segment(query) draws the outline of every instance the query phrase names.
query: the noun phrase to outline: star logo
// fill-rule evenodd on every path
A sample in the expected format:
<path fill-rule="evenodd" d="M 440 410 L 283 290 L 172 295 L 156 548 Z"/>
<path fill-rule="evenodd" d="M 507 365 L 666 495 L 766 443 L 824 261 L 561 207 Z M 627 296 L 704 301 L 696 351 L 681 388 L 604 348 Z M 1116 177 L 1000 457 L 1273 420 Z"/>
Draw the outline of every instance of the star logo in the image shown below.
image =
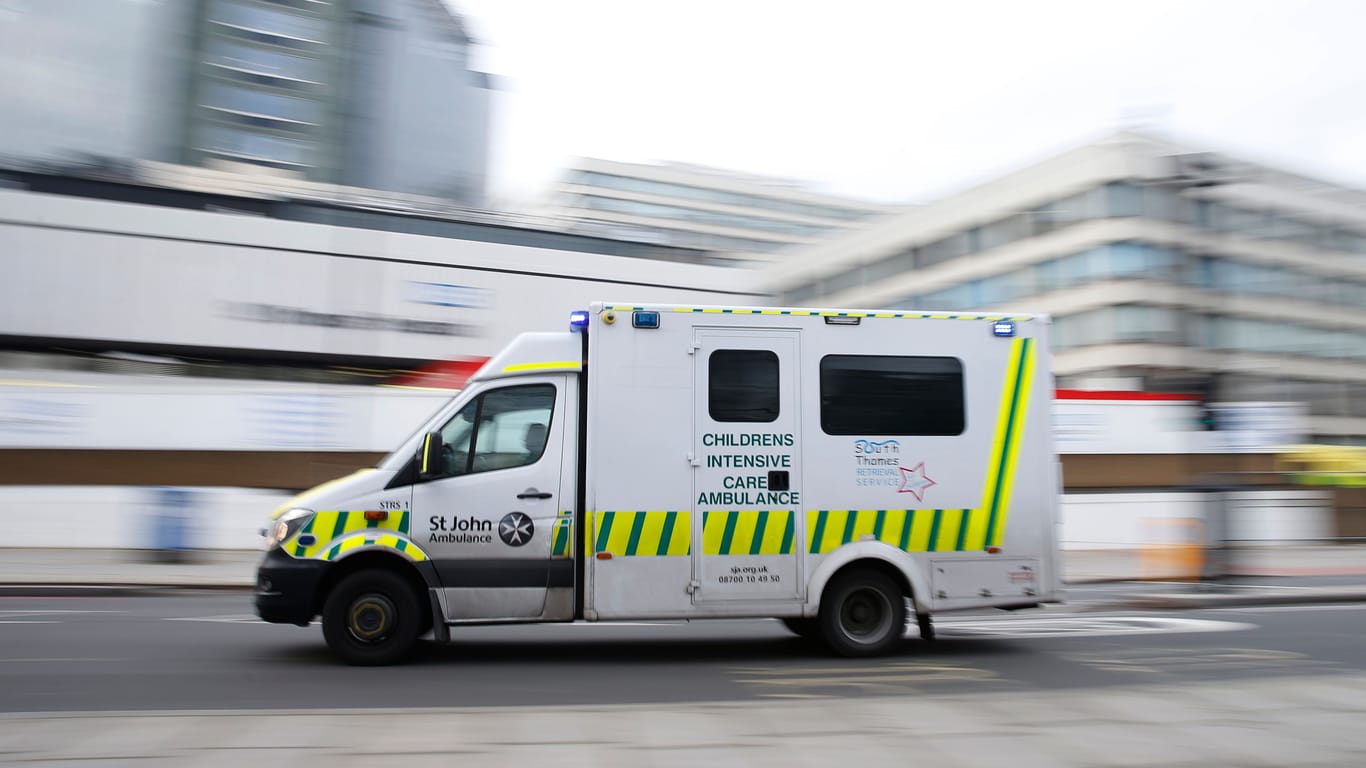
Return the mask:
<path fill-rule="evenodd" d="M 923 501 L 923 494 L 928 488 L 938 484 L 925 474 L 924 463 L 923 461 L 911 469 L 899 467 L 901 474 L 901 485 L 898 490 L 899 493 L 912 493 L 918 501 Z"/>
<path fill-rule="evenodd" d="M 520 512 L 513 512 L 508 514 L 500 521 L 498 531 L 500 537 L 505 544 L 516 547 L 522 546 L 531 540 L 534 533 L 534 526 L 530 517 Z"/>

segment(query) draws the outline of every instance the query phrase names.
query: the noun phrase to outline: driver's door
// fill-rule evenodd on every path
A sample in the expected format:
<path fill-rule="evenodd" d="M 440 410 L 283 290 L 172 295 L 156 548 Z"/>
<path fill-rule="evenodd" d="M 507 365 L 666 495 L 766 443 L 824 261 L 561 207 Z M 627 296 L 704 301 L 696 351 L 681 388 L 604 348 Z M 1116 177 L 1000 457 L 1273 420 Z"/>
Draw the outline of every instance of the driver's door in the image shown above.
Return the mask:
<path fill-rule="evenodd" d="M 441 466 L 433 469 L 413 487 L 412 510 L 420 544 L 432 559 L 442 585 L 448 621 L 536 619 L 542 616 L 551 579 L 552 541 L 560 506 L 566 389 L 562 377 L 536 377 L 482 391 L 440 428 L 442 440 Z"/>

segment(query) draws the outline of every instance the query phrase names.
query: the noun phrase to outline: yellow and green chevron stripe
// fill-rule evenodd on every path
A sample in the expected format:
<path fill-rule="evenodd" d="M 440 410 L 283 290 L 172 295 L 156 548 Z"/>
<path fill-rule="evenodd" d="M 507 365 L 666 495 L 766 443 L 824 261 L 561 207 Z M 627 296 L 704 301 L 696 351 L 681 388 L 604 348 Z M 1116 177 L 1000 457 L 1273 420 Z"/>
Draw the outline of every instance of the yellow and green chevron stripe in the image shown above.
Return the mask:
<path fill-rule="evenodd" d="M 592 527 L 589 533 L 595 552 L 609 552 L 617 556 L 685 556 L 691 554 L 691 513 L 687 511 L 598 511 L 591 516 Z"/>
<path fill-rule="evenodd" d="M 1018 316 L 985 314 L 889 312 L 870 312 L 815 310 L 803 310 L 707 307 L 673 307 L 673 313 L 756 315 L 868 318 L 909 319 L 938 319 L 984 321 L 993 322 L 1007 320 L 1018 322 L 1026 322 L 1035 318 L 1028 316 Z M 605 306 L 606 310 L 624 312 L 646 310 L 644 306 L 621 305 Z"/>
<path fill-rule="evenodd" d="M 364 511 L 318 511 L 313 516 L 287 548 L 297 558 L 332 560 L 354 548 L 366 546 L 382 546 L 398 550 L 418 561 L 428 560 L 428 555 L 408 539 L 411 515 L 408 511 L 390 512 L 386 520 L 366 520 Z M 306 546 L 298 543 L 298 538 L 310 533 L 314 538 L 314 543 Z"/>
<path fill-rule="evenodd" d="M 795 512 L 790 510 L 734 510 L 730 511 L 707 511 L 703 513 L 703 555 L 785 555 L 794 553 L 795 521 Z"/>
<path fill-rule="evenodd" d="M 572 554 L 572 544 L 573 510 L 563 510 L 554 522 L 552 528 L 552 552 L 550 556 L 560 558 L 567 557 Z"/>

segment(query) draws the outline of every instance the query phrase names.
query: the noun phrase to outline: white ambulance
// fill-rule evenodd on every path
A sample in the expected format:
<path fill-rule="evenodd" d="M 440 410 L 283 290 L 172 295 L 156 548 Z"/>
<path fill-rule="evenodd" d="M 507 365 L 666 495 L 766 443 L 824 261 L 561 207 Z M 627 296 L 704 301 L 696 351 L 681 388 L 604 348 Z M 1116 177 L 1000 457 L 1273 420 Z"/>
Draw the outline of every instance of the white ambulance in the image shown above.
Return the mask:
<path fill-rule="evenodd" d="M 1059 574 L 1056 538 L 1059 468 L 1051 437 L 1047 318 L 1043 316 L 795 309 L 605 305 L 572 314 L 569 331 L 523 334 L 487 363 L 455 398 L 378 466 L 305 492 L 275 513 L 267 534 L 256 594 L 257 613 L 267 621 L 306 625 L 318 616 L 331 651 L 352 665 L 399 662 L 425 631 L 446 642 L 454 626 L 484 623 L 771 617 L 847 656 L 869 656 L 895 649 L 907 634 L 908 603 L 927 639 L 933 613 L 946 610 L 1029 607 L 1057 599 Z"/>

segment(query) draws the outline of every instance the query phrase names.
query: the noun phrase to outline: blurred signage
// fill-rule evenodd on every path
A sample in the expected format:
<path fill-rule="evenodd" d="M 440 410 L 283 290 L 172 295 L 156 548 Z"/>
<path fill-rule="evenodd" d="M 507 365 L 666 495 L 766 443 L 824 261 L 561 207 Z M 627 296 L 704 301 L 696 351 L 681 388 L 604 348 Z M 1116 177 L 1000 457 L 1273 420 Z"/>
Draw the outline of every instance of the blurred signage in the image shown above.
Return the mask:
<path fill-rule="evenodd" d="M 1211 405 L 1215 418 L 1215 430 L 1211 435 L 1214 450 L 1228 452 L 1261 451 L 1302 443 L 1306 439 L 1307 427 L 1304 407 L 1299 403 L 1238 402 L 1232 403 L 1216 403 Z"/>
<path fill-rule="evenodd" d="M 1053 411 L 1055 443 L 1059 453 L 1126 454 L 1271 452 L 1284 446 L 1303 442 L 1306 432 L 1305 412 L 1301 404 L 1248 402 L 1211 404 L 1216 420 L 1214 431 L 1202 431 L 1200 421 L 1201 411 L 1198 398 L 1190 394 L 1107 391 L 1057 390 Z"/>

